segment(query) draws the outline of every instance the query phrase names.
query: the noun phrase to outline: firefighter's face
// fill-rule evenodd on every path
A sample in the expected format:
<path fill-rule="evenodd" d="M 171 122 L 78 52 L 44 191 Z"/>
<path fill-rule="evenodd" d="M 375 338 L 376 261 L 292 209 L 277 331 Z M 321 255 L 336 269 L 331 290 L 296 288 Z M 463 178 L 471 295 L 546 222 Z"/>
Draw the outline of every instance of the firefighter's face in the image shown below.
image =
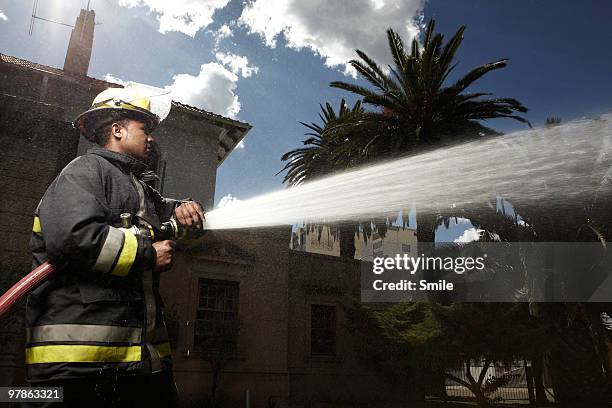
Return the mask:
<path fill-rule="evenodd" d="M 123 153 L 127 154 L 142 160 L 146 160 L 152 150 L 153 137 L 148 133 L 148 129 L 144 122 L 130 119 L 127 123 L 121 130 L 122 135 L 121 142 Z"/>

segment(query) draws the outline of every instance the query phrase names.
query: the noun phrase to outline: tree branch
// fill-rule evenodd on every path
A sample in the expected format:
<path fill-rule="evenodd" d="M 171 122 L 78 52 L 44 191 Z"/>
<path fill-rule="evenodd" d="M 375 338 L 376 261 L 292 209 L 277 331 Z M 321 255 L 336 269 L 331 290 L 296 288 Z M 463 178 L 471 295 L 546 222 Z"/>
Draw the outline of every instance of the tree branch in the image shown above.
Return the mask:
<path fill-rule="evenodd" d="M 478 381 L 478 385 L 481 386 L 487 372 L 490 366 L 491 362 L 491 360 L 486 360 L 485 364 L 479 376 Z"/>
<path fill-rule="evenodd" d="M 465 361 L 465 368 L 466 376 L 472 385 L 477 384 L 477 383 L 471 373 L 471 366 L 470 361 L 469 359 Z"/>
<path fill-rule="evenodd" d="M 467 387 L 469 389 L 471 389 L 472 385 L 465 381 L 451 374 L 445 373 L 445 376 L 449 379 Z"/>

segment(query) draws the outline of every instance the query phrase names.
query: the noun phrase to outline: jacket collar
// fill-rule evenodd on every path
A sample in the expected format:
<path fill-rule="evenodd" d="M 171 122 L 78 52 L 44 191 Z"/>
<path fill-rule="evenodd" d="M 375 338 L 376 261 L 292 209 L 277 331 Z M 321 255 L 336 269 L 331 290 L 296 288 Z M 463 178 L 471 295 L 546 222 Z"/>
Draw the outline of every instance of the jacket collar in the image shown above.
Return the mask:
<path fill-rule="evenodd" d="M 125 172 L 134 174 L 139 177 L 147 170 L 147 165 L 143 162 L 131 156 L 113 151 L 100 147 L 93 147 L 87 150 L 87 154 L 94 154 L 105 158 Z"/>

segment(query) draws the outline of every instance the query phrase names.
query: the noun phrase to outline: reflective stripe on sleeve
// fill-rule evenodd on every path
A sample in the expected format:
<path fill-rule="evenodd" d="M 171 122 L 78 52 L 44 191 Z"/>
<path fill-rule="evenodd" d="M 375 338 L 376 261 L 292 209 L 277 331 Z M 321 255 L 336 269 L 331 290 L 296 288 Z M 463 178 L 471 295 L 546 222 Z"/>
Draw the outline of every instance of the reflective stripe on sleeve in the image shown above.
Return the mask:
<path fill-rule="evenodd" d="M 136 362 L 141 361 L 141 346 L 105 346 L 83 345 L 46 345 L 26 348 L 26 354 L 25 359 L 27 364 L 58 363 L 74 363 L 97 362 Z"/>
<path fill-rule="evenodd" d="M 34 217 L 34 218 L 32 230 L 35 233 L 41 233 L 41 227 L 40 218 L 37 216 Z"/>
<path fill-rule="evenodd" d="M 115 263 L 116 259 L 124 244 L 124 233 L 120 230 L 109 225 L 109 230 L 99 255 L 94 266 L 94 270 L 101 273 L 109 273 Z"/>
<path fill-rule="evenodd" d="M 131 231 L 127 230 L 123 230 L 125 239 L 123 245 L 119 258 L 111 274 L 122 277 L 127 276 L 136 258 L 137 251 L 138 247 L 138 242 L 136 237 Z"/>
<path fill-rule="evenodd" d="M 27 328 L 26 337 L 28 343 L 55 342 L 95 342 L 118 343 L 140 343 L 142 328 L 98 325 L 58 324 L 56 325 L 46 325 Z"/>

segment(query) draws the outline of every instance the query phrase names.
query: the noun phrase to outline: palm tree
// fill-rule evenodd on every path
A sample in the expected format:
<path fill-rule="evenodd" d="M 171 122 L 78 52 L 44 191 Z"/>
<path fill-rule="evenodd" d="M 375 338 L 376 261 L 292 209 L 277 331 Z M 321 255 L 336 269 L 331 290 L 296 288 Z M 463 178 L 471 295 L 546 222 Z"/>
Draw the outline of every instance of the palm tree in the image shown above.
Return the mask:
<path fill-rule="evenodd" d="M 434 147 L 475 137 L 496 134 L 492 130 L 481 125 L 479 121 L 495 118 L 510 118 L 530 125 L 528 121 L 515 113 L 523 113 L 528 110 L 514 98 L 482 98 L 492 94 L 483 92 L 465 93 L 466 89 L 487 73 L 507 66 L 506 58 L 477 67 L 449 86 L 445 86 L 445 82 L 457 64 L 452 64 L 455 54 L 463 39 L 464 25 L 460 28 L 444 46 L 442 34 L 434 33 L 435 23 L 433 19 L 428 23 L 422 49 L 417 40 L 413 39 L 410 54 L 405 48 L 400 36 L 391 29 L 387 30 L 388 42 L 394 65 L 385 71 L 363 51 L 356 50 L 360 60 L 351 60 L 350 63 L 360 76 L 372 85 L 373 89 L 340 81 L 331 82 L 330 86 L 348 91 L 361 96 L 364 104 L 377 108 L 356 117 L 347 117 L 327 126 L 324 132 L 341 139 L 341 135 L 361 135 L 358 140 L 347 138 L 360 146 L 363 159 L 375 160 L 419 150 L 427 146 Z M 426 223 L 421 215 L 417 226 L 419 242 L 431 242 L 434 238 L 433 225 L 438 217 L 433 215 Z M 368 140 L 364 135 L 372 135 Z"/>
<path fill-rule="evenodd" d="M 329 103 L 324 106 L 320 104 L 321 112 L 319 116 L 323 124 L 299 122 L 304 126 L 312 131 L 305 134 L 310 137 L 302 142 L 306 147 L 292 150 L 284 154 L 280 160 L 288 162 L 279 173 L 287 171 L 282 182 L 291 185 L 297 185 L 307 181 L 311 181 L 336 171 L 347 169 L 358 162 L 357 152 L 353 149 L 353 144 L 339 138 L 333 137 L 325 132 L 327 128 L 342 119 L 345 120 L 358 117 L 364 112 L 360 101 L 356 102 L 353 108 L 349 108 L 343 98 L 337 114 Z"/>
<path fill-rule="evenodd" d="M 336 171 L 340 171 L 355 166 L 360 162 L 359 151 L 355 149 L 355 143 L 348 140 L 330 135 L 325 132 L 326 128 L 341 120 L 353 119 L 364 113 L 360 100 L 350 109 L 343 98 L 337 113 L 329 103 L 324 106 L 320 105 L 321 111 L 319 116 L 323 124 L 299 122 L 312 131 L 305 134 L 310 137 L 302 142 L 306 147 L 291 150 L 282 156 L 281 160 L 287 162 L 279 173 L 287 171 L 282 182 L 291 185 L 297 185 L 307 181 L 311 181 Z M 340 247 L 340 256 L 353 258 L 355 253 L 354 235 L 357 228 L 354 223 L 339 224 L 338 230 L 333 230 L 334 236 L 339 231 Z"/>

